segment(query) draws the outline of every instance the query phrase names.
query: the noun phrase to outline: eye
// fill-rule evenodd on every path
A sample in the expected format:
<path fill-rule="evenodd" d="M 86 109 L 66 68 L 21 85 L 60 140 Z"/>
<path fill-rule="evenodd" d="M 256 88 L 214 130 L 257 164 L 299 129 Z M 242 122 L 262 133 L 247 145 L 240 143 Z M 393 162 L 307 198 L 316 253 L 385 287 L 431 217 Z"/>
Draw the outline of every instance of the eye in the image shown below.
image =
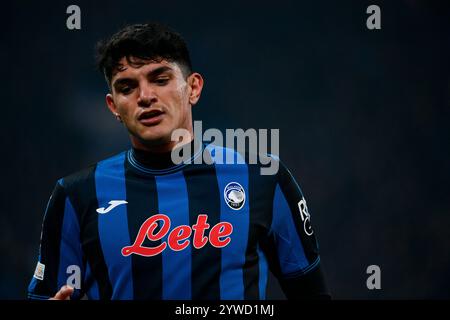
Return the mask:
<path fill-rule="evenodd" d="M 125 94 L 125 95 L 130 93 L 132 90 L 132 88 L 127 86 L 123 86 L 125 87 L 122 87 L 119 89 L 120 93 Z"/>
<path fill-rule="evenodd" d="M 159 78 L 154 81 L 159 85 L 164 85 L 168 83 L 169 79 L 167 78 Z"/>

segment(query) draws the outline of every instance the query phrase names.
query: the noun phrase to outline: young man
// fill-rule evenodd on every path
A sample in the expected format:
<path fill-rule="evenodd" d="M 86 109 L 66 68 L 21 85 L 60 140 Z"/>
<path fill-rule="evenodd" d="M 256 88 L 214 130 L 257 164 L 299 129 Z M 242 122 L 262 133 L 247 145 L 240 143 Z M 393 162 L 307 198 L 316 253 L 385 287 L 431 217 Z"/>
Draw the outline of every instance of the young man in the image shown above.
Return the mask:
<path fill-rule="evenodd" d="M 28 290 L 31 299 L 77 299 L 85 295 L 92 299 L 265 299 L 268 273 L 269 269 L 276 275 L 287 298 L 329 298 L 321 270 L 317 243 L 309 221 L 310 217 L 301 190 L 290 173 L 281 163 L 276 175 L 260 175 L 260 164 L 215 162 L 195 164 L 194 160 L 200 156 L 214 158 L 219 153 L 244 160 L 245 156 L 219 146 L 197 146 L 193 143 L 192 108 L 198 101 L 203 87 L 203 76 L 193 71 L 185 42 L 180 35 L 160 24 L 129 25 L 98 46 L 98 63 L 111 91 L 106 96 L 106 102 L 111 112 L 128 130 L 133 148 L 57 181 L 44 216 L 38 264 Z M 177 147 L 171 136 L 175 129 L 185 129 L 184 143 L 195 151 L 182 156 L 191 163 L 173 163 L 171 154 Z"/>

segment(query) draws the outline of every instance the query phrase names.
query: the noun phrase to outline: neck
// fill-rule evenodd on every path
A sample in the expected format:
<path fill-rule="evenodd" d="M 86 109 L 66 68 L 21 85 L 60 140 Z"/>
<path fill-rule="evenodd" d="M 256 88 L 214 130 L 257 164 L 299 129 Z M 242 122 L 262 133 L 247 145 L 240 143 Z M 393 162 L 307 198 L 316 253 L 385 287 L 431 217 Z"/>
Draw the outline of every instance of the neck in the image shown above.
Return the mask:
<path fill-rule="evenodd" d="M 186 125 L 180 127 L 184 129 L 182 131 L 182 135 L 178 138 L 181 138 L 181 141 L 174 141 L 170 140 L 165 142 L 153 141 L 147 141 L 140 139 L 134 135 L 130 135 L 131 144 L 134 149 L 155 153 L 167 153 L 172 151 L 175 147 L 180 147 L 192 141 L 194 136 L 194 131 L 192 127 L 192 120 L 189 120 Z"/>
<path fill-rule="evenodd" d="M 159 169 L 166 169 L 174 166 L 175 165 L 172 161 L 172 149 L 158 148 L 160 149 L 148 148 L 138 148 L 133 145 L 132 152 L 132 157 L 139 163 L 148 168 Z M 187 150 L 189 150 L 189 153 L 183 156 L 184 150 L 176 150 L 177 154 L 180 154 L 183 158 L 186 157 L 186 159 L 190 158 L 196 151 L 193 138 L 191 141 L 184 142 L 177 145 L 177 149 L 181 148 L 181 145 L 191 144 Z M 163 150 L 169 150 L 167 151 L 161 151 Z"/>
<path fill-rule="evenodd" d="M 184 133 L 181 137 L 180 141 L 172 141 L 172 140 L 165 142 L 161 143 L 153 142 L 147 142 L 140 139 L 130 134 L 131 143 L 134 149 L 140 150 L 153 153 L 167 153 L 172 151 L 176 147 L 181 147 L 181 146 L 192 142 L 193 138 L 193 134 L 192 129 Z"/>
<path fill-rule="evenodd" d="M 172 151 L 178 143 L 178 142 L 174 141 L 170 141 L 166 143 L 158 144 L 149 144 L 141 141 L 135 138 L 134 139 L 132 138 L 131 140 L 133 148 L 144 151 L 154 153 L 167 153 Z M 180 145 L 186 144 L 184 143 L 188 143 L 191 141 L 185 141 L 187 142 L 181 141 Z"/>

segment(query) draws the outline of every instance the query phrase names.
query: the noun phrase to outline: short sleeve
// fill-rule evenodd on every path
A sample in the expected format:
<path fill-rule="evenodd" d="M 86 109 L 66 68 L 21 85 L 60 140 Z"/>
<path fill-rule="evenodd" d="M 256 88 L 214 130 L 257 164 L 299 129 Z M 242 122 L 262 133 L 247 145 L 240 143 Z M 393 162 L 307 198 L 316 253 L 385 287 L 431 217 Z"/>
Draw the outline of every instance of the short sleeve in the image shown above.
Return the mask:
<path fill-rule="evenodd" d="M 42 227 L 39 251 L 36 268 L 31 281 L 28 287 L 28 299 L 47 299 L 54 296 L 63 285 L 68 284 L 75 288 L 74 294 L 73 292 L 71 299 L 78 299 L 81 293 L 81 285 L 84 274 L 83 257 L 80 240 L 80 235 L 79 220 L 75 211 L 63 187 L 63 180 L 59 180 L 56 184 L 47 205 L 44 216 Z"/>
<path fill-rule="evenodd" d="M 273 201 L 272 220 L 270 232 L 270 237 L 277 254 L 276 258 L 279 264 L 279 272 L 281 277 L 299 276 L 306 273 L 319 263 L 319 253 L 317 241 L 311 223 L 311 218 L 305 198 L 297 182 L 287 168 L 280 161 L 280 167 L 278 172 Z"/>
<path fill-rule="evenodd" d="M 324 299 L 330 298 L 320 263 L 319 247 L 311 221 L 311 215 L 308 209 L 307 203 L 301 188 L 288 169 L 280 162 L 273 198 L 272 221 L 268 237 L 268 246 L 266 252 L 270 262 L 271 270 L 280 282 L 282 288 L 288 299 L 301 299 L 305 298 Z"/>

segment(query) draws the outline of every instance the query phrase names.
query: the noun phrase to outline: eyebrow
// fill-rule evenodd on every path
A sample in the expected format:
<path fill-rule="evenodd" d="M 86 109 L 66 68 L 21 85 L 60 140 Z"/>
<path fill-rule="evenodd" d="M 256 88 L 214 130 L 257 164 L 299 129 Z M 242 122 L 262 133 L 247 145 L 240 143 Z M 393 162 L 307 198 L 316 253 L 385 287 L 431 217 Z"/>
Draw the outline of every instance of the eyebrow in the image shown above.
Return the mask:
<path fill-rule="evenodd" d="M 150 71 L 147 75 L 147 77 L 153 78 L 167 71 L 171 71 L 174 70 L 170 67 L 166 66 L 162 66 Z M 124 84 L 128 84 L 134 81 L 133 79 L 127 78 L 119 78 L 115 80 L 113 84 L 114 88 L 119 88 L 117 87 Z"/>

